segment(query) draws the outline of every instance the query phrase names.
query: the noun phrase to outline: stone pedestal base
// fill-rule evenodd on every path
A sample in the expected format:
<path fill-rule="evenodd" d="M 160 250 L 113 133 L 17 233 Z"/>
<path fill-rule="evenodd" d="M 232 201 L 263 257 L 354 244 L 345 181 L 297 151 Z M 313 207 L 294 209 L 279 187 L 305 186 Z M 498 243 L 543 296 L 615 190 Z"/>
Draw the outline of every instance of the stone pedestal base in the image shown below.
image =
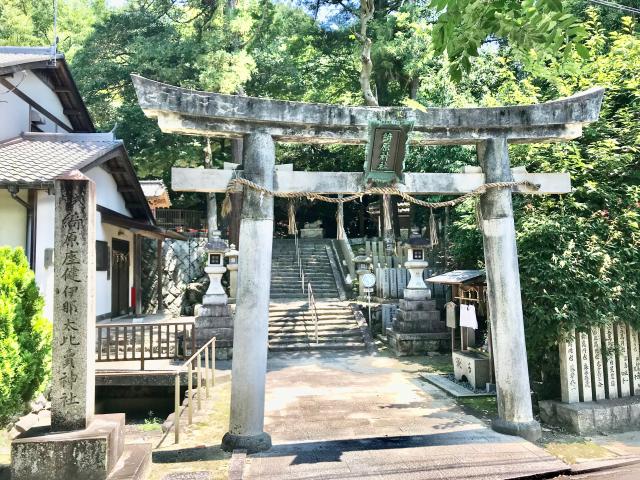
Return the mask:
<path fill-rule="evenodd" d="M 444 340 L 449 338 L 446 327 L 445 322 L 441 320 L 441 314 L 436 308 L 436 301 L 427 299 L 430 297 L 428 289 L 408 289 L 404 290 L 405 298 L 401 300 L 391 329 L 387 330 L 387 335 L 390 346 L 396 356 L 421 355 L 431 352 L 441 352 L 449 349 L 449 342 Z"/>
<path fill-rule="evenodd" d="M 228 304 L 218 305 L 210 305 L 204 304 L 199 309 L 195 318 L 196 348 L 201 348 L 207 341 L 216 336 L 216 359 L 226 360 L 231 358 L 232 354 L 233 338 L 233 313 Z"/>
<path fill-rule="evenodd" d="M 389 346 L 396 356 L 414 356 L 437 352 L 441 353 L 450 350 L 450 334 L 446 332 L 442 333 L 403 333 L 395 332 L 391 329 L 387 329 L 386 333 Z"/>
<path fill-rule="evenodd" d="M 221 446 L 224 451 L 231 452 L 236 449 L 241 449 L 246 450 L 248 454 L 269 450 L 271 448 L 272 444 L 270 435 L 264 432 L 258 435 L 237 435 L 227 432 L 222 439 Z"/>
<path fill-rule="evenodd" d="M 151 446 L 145 444 L 143 448 L 138 448 L 135 455 L 125 455 L 124 434 L 125 414 L 109 414 L 95 416 L 87 429 L 69 432 L 50 432 L 50 426 L 34 427 L 13 440 L 11 448 L 12 456 L 12 480 L 59 480 L 80 479 L 103 480 L 114 478 L 123 479 L 143 478 L 150 463 Z M 122 476 L 123 471 L 133 472 L 128 476 Z"/>
<path fill-rule="evenodd" d="M 540 416 L 543 422 L 560 426 L 579 435 L 592 435 L 600 432 L 609 433 L 640 430 L 640 397 L 635 396 L 623 398 L 602 400 L 595 402 L 564 403 L 556 401 L 547 400 L 539 402 Z"/>
<path fill-rule="evenodd" d="M 304 228 L 300 230 L 300 234 L 301 238 L 324 238 L 324 229 L 322 228 Z"/>
<path fill-rule="evenodd" d="M 454 369 L 454 375 L 457 380 L 463 380 L 463 376 L 475 389 L 485 389 L 488 382 L 490 382 L 490 361 L 489 356 L 475 352 L 453 352 L 452 357 Z"/>
<path fill-rule="evenodd" d="M 541 438 L 541 429 L 540 425 L 537 421 L 525 422 L 512 422 L 497 418 L 492 421 L 492 429 L 497 432 L 509 435 L 521 437 L 529 441 L 533 442 Z"/>

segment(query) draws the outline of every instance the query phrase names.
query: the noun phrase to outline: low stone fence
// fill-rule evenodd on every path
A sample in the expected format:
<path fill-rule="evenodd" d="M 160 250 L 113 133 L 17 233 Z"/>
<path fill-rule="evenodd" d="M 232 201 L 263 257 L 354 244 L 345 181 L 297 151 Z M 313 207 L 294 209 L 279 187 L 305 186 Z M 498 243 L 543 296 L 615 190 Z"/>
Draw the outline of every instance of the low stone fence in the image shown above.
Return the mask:
<path fill-rule="evenodd" d="M 539 402 L 541 419 L 545 422 L 559 424 L 578 434 L 589 434 L 640 429 L 640 342 L 638 331 L 623 323 L 619 323 L 602 327 L 594 327 L 587 333 L 571 332 L 568 340 L 560 344 L 560 373 L 562 402 L 548 401 Z"/>
<path fill-rule="evenodd" d="M 566 403 L 587 402 L 595 400 L 612 399 L 640 395 L 640 349 L 638 332 L 627 325 L 621 323 L 602 327 L 594 327 L 588 333 L 578 333 L 572 332 L 569 340 L 560 344 L 560 369 L 562 401 Z"/>

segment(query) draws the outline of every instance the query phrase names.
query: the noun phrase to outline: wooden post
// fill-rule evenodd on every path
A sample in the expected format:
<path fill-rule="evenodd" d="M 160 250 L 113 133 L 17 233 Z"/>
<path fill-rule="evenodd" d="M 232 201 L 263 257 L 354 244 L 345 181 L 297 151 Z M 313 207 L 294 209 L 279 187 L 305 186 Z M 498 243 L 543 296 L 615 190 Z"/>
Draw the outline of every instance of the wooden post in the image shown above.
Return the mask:
<path fill-rule="evenodd" d="M 197 399 L 198 411 L 202 409 L 201 402 L 201 353 L 197 353 L 199 354 L 196 356 L 197 366 Z"/>
<path fill-rule="evenodd" d="M 157 301 L 157 313 L 160 313 L 164 311 L 164 307 L 163 288 L 162 290 L 163 282 L 164 256 L 163 253 L 163 240 L 158 239 L 156 243 L 157 247 Z"/>
<path fill-rule="evenodd" d="M 174 438 L 175 444 L 179 444 L 180 426 L 180 413 L 181 408 L 180 397 L 180 372 L 175 377 L 175 385 L 174 392 L 175 390 L 174 401 Z"/>
<path fill-rule="evenodd" d="M 142 263 L 142 238 L 139 234 L 134 234 L 134 276 L 135 304 L 131 307 L 133 307 L 135 315 L 141 315 L 142 311 L 142 293 L 141 289 Z"/>
<path fill-rule="evenodd" d="M 192 361 L 189 361 L 188 366 L 188 421 L 189 425 L 192 424 L 193 418 L 193 410 L 192 403 L 193 399 L 192 384 L 192 376 L 193 374 Z"/>
<path fill-rule="evenodd" d="M 205 382 L 206 398 L 209 399 L 209 391 L 210 387 L 209 376 L 209 348 L 205 347 L 204 351 L 205 357 Z"/>

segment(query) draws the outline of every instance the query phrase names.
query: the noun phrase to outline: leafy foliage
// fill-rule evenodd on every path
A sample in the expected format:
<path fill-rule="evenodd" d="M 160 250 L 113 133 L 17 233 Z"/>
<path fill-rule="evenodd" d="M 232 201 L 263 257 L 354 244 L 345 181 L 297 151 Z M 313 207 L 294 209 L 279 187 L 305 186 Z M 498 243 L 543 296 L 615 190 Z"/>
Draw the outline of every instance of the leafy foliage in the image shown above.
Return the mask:
<path fill-rule="evenodd" d="M 5 424 L 12 416 L 22 411 L 25 405 L 43 385 L 49 374 L 50 362 L 51 325 L 42 315 L 43 300 L 34 279 L 34 275 L 22 250 L 0 247 L 0 425 Z"/>
<path fill-rule="evenodd" d="M 484 45 L 488 39 L 506 39 L 519 54 L 519 58 L 525 62 L 559 52 L 568 57 L 575 51 L 586 59 L 588 52 L 581 42 L 585 36 L 585 32 L 578 18 L 564 10 L 562 0 L 503 0 L 487 2 L 483 0 L 433 0 L 430 5 L 438 11 L 438 19 L 434 31 L 434 44 L 436 53 L 440 54 L 446 52 L 451 61 L 450 74 L 454 80 L 460 80 L 463 74 L 471 70 L 471 57 L 477 57 L 480 47 Z"/>
<path fill-rule="evenodd" d="M 600 85 L 607 88 L 600 121 L 585 128 L 584 135 L 574 142 L 563 144 L 511 147 L 512 164 L 527 166 L 530 171 L 567 171 L 571 173 L 573 193 L 559 198 L 541 197 L 516 197 L 514 202 L 528 350 L 533 373 L 536 377 L 557 375 L 557 342 L 574 328 L 581 332 L 593 326 L 624 320 L 640 329 L 640 270 L 638 266 L 640 259 L 640 86 L 637 75 L 640 70 L 640 40 L 633 32 L 631 20 L 626 18 L 621 32 L 604 33 L 594 10 L 589 10 L 588 37 L 585 43 L 590 50 L 591 62 L 574 55 L 569 74 L 556 77 L 552 83 L 531 77 L 526 82 L 505 78 L 495 96 L 487 96 L 483 101 L 511 103 L 524 95 L 542 101 L 583 89 L 587 86 Z M 474 208 L 461 211 L 453 228 L 454 254 L 458 262 L 467 266 L 482 264 L 480 236 L 476 233 Z"/>

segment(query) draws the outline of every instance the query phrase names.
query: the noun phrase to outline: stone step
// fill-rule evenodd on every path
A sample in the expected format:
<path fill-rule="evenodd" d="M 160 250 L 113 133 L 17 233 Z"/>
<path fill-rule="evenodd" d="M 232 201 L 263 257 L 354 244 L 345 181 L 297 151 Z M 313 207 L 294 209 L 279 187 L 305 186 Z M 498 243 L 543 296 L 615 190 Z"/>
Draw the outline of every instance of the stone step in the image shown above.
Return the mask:
<path fill-rule="evenodd" d="M 313 337 L 315 341 L 315 330 L 311 329 L 310 330 L 300 331 L 270 332 L 269 337 L 270 340 L 287 341 L 295 342 L 304 337 Z M 359 330 L 336 332 L 331 332 L 323 331 L 319 329 L 318 334 L 319 341 L 326 340 L 336 341 L 336 339 L 351 339 L 355 338 L 359 340 L 361 339 L 361 333 Z"/>
<path fill-rule="evenodd" d="M 313 334 L 309 334 L 304 336 L 291 337 L 281 336 L 269 339 L 269 344 L 271 347 L 285 345 L 297 345 L 305 343 L 309 343 L 315 345 L 324 345 L 341 344 L 352 343 L 356 344 L 361 343 L 359 339 L 351 337 L 322 337 L 319 335 L 317 344 Z"/>
<path fill-rule="evenodd" d="M 142 444 L 129 444 L 125 445 L 124 450 L 114 469 L 107 478 L 107 480 L 143 480 L 148 476 L 151 465 L 152 444 L 143 443 Z"/>
<path fill-rule="evenodd" d="M 324 350 L 363 350 L 366 348 L 364 343 L 360 342 L 339 342 L 314 344 L 314 342 L 302 342 L 298 343 L 293 343 L 269 345 L 269 350 L 273 352 L 284 352 Z"/>
<path fill-rule="evenodd" d="M 279 328 L 299 326 L 315 326 L 315 321 L 311 319 L 301 320 L 303 319 L 270 319 L 269 323 L 271 328 Z M 318 320 L 318 325 L 328 328 L 339 328 L 352 327 L 356 324 L 353 318 L 349 319 L 332 319 Z"/>
<path fill-rule="evenodd" d="M 269 314 L 270 318 L 277 317 L 294 317 L 307 315 L 311 316 L 312 312 L 306 307 L 302 309 L 270 309 Z M 353 318 L 353 315 L 350 309 L 326 308 L 316 308 L 315 312 L 317 313 L 318 317 L 338 317 L 345 316 L 343 317 Z"/>
<path fill-rule="evenodd" d="M 290 300 L 307 298 L 307 294 L 303 293 L 298 290 L 277 289 L 273 289 L 269 292 L 272 300 L 283 300 L 288 299 Z M 333 299 L 338 299 L 338 294 L 336 290 L 320 291 L 314 291 L 314 296 L 317 301 L 321 301 Z"/>

